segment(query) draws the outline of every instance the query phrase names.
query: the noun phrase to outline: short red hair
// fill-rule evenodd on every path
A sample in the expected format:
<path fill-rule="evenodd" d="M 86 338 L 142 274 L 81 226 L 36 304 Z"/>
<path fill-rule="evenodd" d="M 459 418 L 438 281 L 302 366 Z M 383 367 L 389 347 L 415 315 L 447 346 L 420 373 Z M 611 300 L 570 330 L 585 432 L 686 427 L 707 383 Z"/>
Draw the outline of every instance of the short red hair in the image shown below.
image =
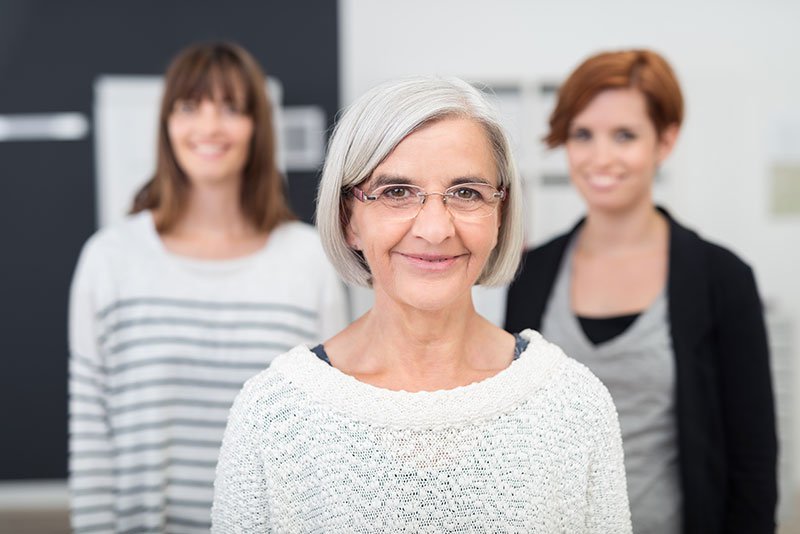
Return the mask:
<path fill-rule="evenodd" d="M 682 93 L 677 79 L 672 69 L 666 60 L 656 52 L 643 49 L 605 52 L 589 57 L 569 76 L 559 90 L 557 103 L 549 122 L 550 130 L 544 140 L 551 149 L 567 142 L 571 122 L 602 91 L 612 89 L 632 88 L 641 91 L 646 100 L 648 114 L 659 136 L 671 125 L 680 126 L 683 119 L 684 107 Z"/>

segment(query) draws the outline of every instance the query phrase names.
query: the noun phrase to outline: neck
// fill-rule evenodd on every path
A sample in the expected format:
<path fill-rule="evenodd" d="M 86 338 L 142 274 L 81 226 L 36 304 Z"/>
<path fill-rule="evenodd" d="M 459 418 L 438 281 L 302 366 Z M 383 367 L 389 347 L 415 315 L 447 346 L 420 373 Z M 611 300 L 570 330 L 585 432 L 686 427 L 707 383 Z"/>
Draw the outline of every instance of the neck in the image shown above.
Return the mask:
<path fill-rule="evenodd" d="M 202 236 L 206 238 L 232 239 L 251 236 L 255 233 L 252 224 L 247 220 L 242 212 L 240 204 L 240 187 L 238 181 L 226 181 L 225 183 L 213 184 L 193 185 L 190 190 L 184 213 L 174 227 L 169 233 L 178 236 Z"/>
<path fill-rule="evenodd" d="M 359 352 L 370 357 L 361 359 L 359 366 L 364 374 L 394 376 L 392 382 L 413 385 L 414 389 L 436 389 L 451 382 L 468 368 L 490 367 L 494 362 L 488 360 L 484 362 L 471 356 L 466 340 L 470 340 L 470 346 L 487 334 L 488 322 L 475 312 L 470 292 L 445 309 L 432 311 L 419 310 L 396 302 L 380 291 L 376 291 L 375 306 L 358 321 L 359 338 L 364 340 L 364 350 Z"/>
<path fill-rule="evenodd" d="M 595 210 L 590 210 L 585 223 L 581 230 L 578 245 L 581 251 L 587 253 L 611 253 L 646 248 L 657 244 L 659 236 L 666 230 L 666 221 L 653 205 L 648 203 L 630 210 L 614 212 Z"/>

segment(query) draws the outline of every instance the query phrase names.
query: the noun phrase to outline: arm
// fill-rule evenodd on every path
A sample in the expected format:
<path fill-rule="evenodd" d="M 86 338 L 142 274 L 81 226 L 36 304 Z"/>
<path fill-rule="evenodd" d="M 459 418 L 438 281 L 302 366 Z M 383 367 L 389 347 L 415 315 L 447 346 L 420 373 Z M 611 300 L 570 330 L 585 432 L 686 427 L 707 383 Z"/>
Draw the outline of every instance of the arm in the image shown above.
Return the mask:
<path fill-rule="evenodd" d="M 82 253 L 74 276 L 70 295 L 68 332 L 69 336 L 69 459 L 71 507 L 71 521 L 74 532 L 111 532 L 115 531 L 113 453 L 107 409 L 105 364 L 102 352 L 97 342 L 99 333 L 97 321 L 96 284 L 99 274 L 96 265 L 98 259 L 88 244 Z"/>
<path fill-rule="evenodd" d="M 615 407 L 609 393 L 598 382 L 598 386 L 603 388 L 603 403 L 599 415 L 588 423 L 593 425 L 595 432 L 589 434 L 594 438 L 591 444 L 587 498 L 588 502 L 586 526 L 586 533 L 605 534 L 609 533 L 622 534 L 631 532 L 630 510 L 627 492 L 621 434 Z"/>
<path fill-rule="evenodd" d="M 738 532 L 752 534 L 774 532 L 777 495 L 776 469 L 777 447 L 769 352 L 762 308 L 752 270 L 737 258 L 721 256 L 725 262 L 714 270 L 714 288 L 713 309 L 715 320 L 716 361 L 718 368 L 726 447 L 728 482 L 726 500 L 725 532 Z"/>
<path fill-rule="evenodd" d="M 264 434 L 257 413 L 256 396 L 253 392 L 251 381 L 247 383 L 237 397 L 230 412 L 217 465 L 214 487 L 214 497 L 212 509 L 212 534 L 269 532 L 269 502 L 267 496 L 267 484 L 261 452 Z"/>

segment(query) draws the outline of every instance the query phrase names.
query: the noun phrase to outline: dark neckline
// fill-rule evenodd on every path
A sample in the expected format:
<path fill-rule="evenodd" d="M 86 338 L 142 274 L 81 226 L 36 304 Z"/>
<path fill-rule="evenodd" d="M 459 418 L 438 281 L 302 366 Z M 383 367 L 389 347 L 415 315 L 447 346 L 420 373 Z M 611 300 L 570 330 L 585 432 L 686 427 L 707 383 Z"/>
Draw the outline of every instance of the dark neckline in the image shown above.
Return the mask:
<path fill-rule="evenodd" d="M 530 340 L 525 339 L 518 333 L 514 333 L 515 341 L 515 346 L 513 360 L 517 360 L 527 347 Z M 324 345 L 320 343 L 310 349 L 318 358 L 330 366 L 332 365 L 328 356 L 325 350 Z"/>

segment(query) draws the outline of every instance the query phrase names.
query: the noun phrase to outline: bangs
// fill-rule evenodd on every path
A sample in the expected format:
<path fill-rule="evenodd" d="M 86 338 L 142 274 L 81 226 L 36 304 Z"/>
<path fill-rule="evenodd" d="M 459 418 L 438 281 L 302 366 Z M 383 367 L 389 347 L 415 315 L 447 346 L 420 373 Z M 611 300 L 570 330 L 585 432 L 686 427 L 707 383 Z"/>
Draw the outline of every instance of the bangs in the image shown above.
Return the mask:
<path fill-rule="evenodd" d="M 169 109 L 179 100 L 201 101 L 205 99 L 230 103 L 241 112 L 252 115 L 254 106 L 253 96 L 245 81 L 241 66 L 235 63 L 230 57 L 222 56 L 215 57 L 198 57 L 186 63 L 185 68 L 175 74 L 172 94 L 169 97 Z"/>

